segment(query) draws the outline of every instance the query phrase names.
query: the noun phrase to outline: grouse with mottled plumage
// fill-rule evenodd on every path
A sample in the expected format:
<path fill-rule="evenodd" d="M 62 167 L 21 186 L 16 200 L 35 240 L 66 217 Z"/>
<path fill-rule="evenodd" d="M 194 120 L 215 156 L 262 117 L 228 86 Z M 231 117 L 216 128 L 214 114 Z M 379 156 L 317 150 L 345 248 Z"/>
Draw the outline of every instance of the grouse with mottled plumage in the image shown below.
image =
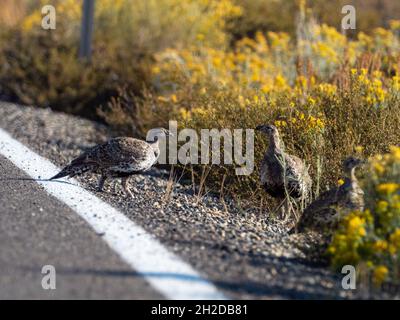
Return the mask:
<path fill-rule="evenodd" d="M 172 134 L 166 129 L 160 128 L 158 132 L 154 132 L 155 136 L 154 141 L 149 142 L 129 137 L 120 137 L 114 138 L 103 144 L 97 145 L 91 148 L 76 158 L 60 172 L 49 180 L 65 177 L 73 177 L 88 172 L 100 175 L 97 190 L 102 191 L 105 182 L 107 178 L 121 178 L 122 187 L 126 195 L 133 196 L 127 185 L 127 181 L 130 176 L 135 174 L 142 173 L 150 169 L 156 162 L 160 153 L 159 144 L 159 135 L 168 136 Z"/>
<path fill-rule="evenodd" d="M 266 134 L 269 139 L 269 145 L 261 164 L 260 173 L 260 177 L 261 183 L 265 189 L 271 196 L 282 200 L 287 199 L 287 195 L 296 199 L 302 199 L 306 201 L 309 197 L 311 189 L 312 181 L 308 173 L 308 169 L 302 160 L 296 156 L 290 155 L 284 152 L 283 149 L 277 128 L 273 125 L 259 125 L 255 129 Z"/>
<path fill-rule="evenodd" d="M 351 211 L 356 210 L 362 211 L 364 208 L 364 193 L 358 183 L 358 181 L 355 175 L 355 169 L 365 162 L 353 157 L 348 157 L 343 163 L 343 169 L 345 176 L 344 182 L 341 186 L 330 189 L 322 194 L 306 208 L 296 227 L 297 231 L 302 232 L 308 229 L 321 231 L 332 230 L 336 228 L 341 216 Z"/>

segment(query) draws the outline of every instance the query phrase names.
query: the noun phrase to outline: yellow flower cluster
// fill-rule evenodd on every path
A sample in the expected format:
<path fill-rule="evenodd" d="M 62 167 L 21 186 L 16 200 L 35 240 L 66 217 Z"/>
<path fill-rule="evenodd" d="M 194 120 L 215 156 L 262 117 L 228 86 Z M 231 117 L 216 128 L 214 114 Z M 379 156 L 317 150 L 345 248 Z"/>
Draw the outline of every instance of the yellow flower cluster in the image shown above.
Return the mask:
<path fill-rule="evenodd" d="M 365 223 L 365 219 L 363 219 L 358 216 L 355 216 L 348 220 L 347 233 L 348 234 L 358 237 L 358 236 L 362 237 L 366 235 L 366 232 L 364 227 Z"/>
<path fill-rule="evenodd" d="M 365 244 L 367 234 L 367 230 L 372 221 L 371 211 L 367 210 L 363 212 L 356 211 L 351 213 L 344 217 L 338 230 L 334 235 L 331 243 L 327 250 L 332 256 L 332 262 L 334 266 L 341 267 L 345 264 L 357 265 L 361 261 L 362 257 L 359 249 Z"/>
<path fill-rule="evenodd" d="M 380 265 L 375 268 L 373 272 L 373 280 L 376 285 L 380 285 L 385 279 L 386 278 L 389 271 L 386 266 Z"/>
<path fill-rule="evenodd" d="M 396 146 L 390 146 L 390 152 L 386 154 L 382 155 L 377 155 L 371 158 L 369 162 L 373 172 L 375 173 L 374 177 L 374 181 L 382 179 L 384 181 L 391 173 L 396 171 L 400 162 L 400 147 Z"/>
<path fill-rule="evenodd" d="M 391 20 L 389 29 L 377 28 L 373 31 L 371 35 L 367 35 L 361 31 L 358 35 L 358 41 L 354 43 L 358 50 L 366 49 L 373 52 L 378 52 L 389 56 L 398 57 L 399 53 L 399 44 L 398 35 L 400 20 Z"/>
<path fill-rule="evenodd" d="M 337 86 L 332 84 L 326 83 L 320 83 L 317 88 L 321 94 L 325 96 L 329 96 L 331 97 L 335 95 L 337 91 Z"/>
<path fill-rule="evenodd" d="M 291 118 L 290 119 L 291 127 L 296 130 L 303 131 L 307 133 L 316 133 L 320 132 L 324 129 L 325 125 L 325 121 L 323 120 L 322 115 L 318 115 L 321 117 L 317 117 L 312 115 L 306 115 L 302 112 L 295 110 Z M 277 123 L 277 126 L 283 126 L 279 123 Z M 313 104 L 313 102 L 309 103 Z"/>
<path fill-rule="evenodd" d="M 378 192 L 385 195 L 390 195 L 396 191 L 400 189 L 400 184 L 396 183 L 381 183 L 383 184 L 379 184 L 376 189 L 377 189 Z"/>
<path fill-rule="evenodd" d="M 325 24 L 320 25 L 310 21 L 307 26 L 308 31 L 300 35 L 298 46 L 301 58 L 312 61 L 318 76 L 331 76 L 337 69 L 341 62 L 346 58 L 352 63 L 354 63 L 357 55 L 356 49 L 357 47 L 356 42 L 349 41 L 346 37 L 337 31 L 336 29 Z"/>

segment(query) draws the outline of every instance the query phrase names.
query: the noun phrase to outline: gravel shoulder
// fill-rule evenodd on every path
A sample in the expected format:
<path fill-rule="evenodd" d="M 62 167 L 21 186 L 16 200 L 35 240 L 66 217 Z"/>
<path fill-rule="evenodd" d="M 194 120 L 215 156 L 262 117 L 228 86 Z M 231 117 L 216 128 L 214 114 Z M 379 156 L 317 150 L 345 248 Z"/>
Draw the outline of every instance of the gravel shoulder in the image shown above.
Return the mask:
<path fill-rule="evenodd" d="M 49 196 L 43 188 L 5 158 L 0 155 L 0 300 L 7 299 L 162 299 L 163 297 L 148 284 L 142 277 L 138 275 L 101 239 L 101 235 L 97 234 L 66 205 Z M 44 290 L 41 284 L 43 278 L 42 267 L 46 265 L 54 266 L 56 273 L 56 290 Z"/>
<path fill-rule="evenodd" d="M 112 182 L 106 183 L 105 192 L 96 194 L 101 198 L 117 208 L 156 237 L 165 245 L 205 275 L 230 297 L 240 299 L 337 299 L 349 297 L 349 292 L 341 289 L 341 279 L 339 274 L 334 274 L 323 264 L 309 259 L 305 253 L 317 242 L 313 236 L 287 235 L 286 230 L 283 226 L 266 219 L 266 215 L 262 213 L 256 208 L 244 211 L 238 208 L 230 200 L 225 207 L 218 198 L 208 195 L 199 200 L 193 193 L 191 187 L 174 182 L 172 194 L 167 193 L 169 172 L 154 167 L 148 174 L 132 177 L 130 185 L 136 199 L 126 199 L 118 189 L 115 195 Z M 39 109 L 0 102 L 0 126 L 21 142 L 59 166 L 63 166 L 88 147 L 106 140 L 113 136 L 105 126 L 83 119 L 45 109 Z M 88 189 L 94 192 L 97 181 L 97 176 L 86 175 L 77 179 Z"/>

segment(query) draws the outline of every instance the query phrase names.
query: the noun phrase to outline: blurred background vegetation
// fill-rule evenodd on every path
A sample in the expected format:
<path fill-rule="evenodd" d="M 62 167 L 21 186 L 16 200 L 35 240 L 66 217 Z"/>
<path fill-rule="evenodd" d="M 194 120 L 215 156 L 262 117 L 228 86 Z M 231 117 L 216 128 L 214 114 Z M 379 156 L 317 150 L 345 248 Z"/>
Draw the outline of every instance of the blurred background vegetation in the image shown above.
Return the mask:
<path fill-rule="evenodd" d="M 168 48 L 187 49 L 206 47 L 222 50 L 233 49 L 238 41 L 249 38 L 254 39 L 258 31 L 264 34 L 277 32 L 277 41 L 288 41 L 309 36 L 300 28 L 307 19 L 299 14 L 302 7 L 304 16 L 311 17 L 320 25 L 325 24 L 338 29 L 342 18 L 341 7 L 345 4 L 353 4 L 357 10 L 357 31 L 349 33 L 349 37 L 356 38 L 360 33 L 370 35 L 379 27 L 390 28 L 390 22 L 400 18 L 400 2 L 395 0 L 356 0 L 352 1 L 336 0 L 329 1 L 317 0 L 308 2 L 296 0 L 224 0 L 220 1 L 206 0 L 141 0 L 137 1 L 123 0 L 96 0 L 95 29 L 92 64 L 84 66 L 75 58 L 78 48 L 82 1 L 66 0 L 43 1 L 39 0 L 1 0 L 0 25 L 1 56 L 3 61 L 0 72 L 0 94 L 27 104 L 44 106 L 97 118 L 95 110 L 99 104 L 105 104 L 118 94 L 118 88 L 124 86 L 140 97 L 144 87 L 153 88 L 148 71 L 154 61 L 154 55 Z M 46 4 L 53 4 L 57 10 L 57 30 L 48 32 L 40 28 L 41 17 L 40 8 Z M 337 39 L 332 38 L 328 45 L 334 46 Z M 321 44 L 328 56 L 330 48 Z M 293 73 L 290 69 L 286 74 L 293 78 Z"/>

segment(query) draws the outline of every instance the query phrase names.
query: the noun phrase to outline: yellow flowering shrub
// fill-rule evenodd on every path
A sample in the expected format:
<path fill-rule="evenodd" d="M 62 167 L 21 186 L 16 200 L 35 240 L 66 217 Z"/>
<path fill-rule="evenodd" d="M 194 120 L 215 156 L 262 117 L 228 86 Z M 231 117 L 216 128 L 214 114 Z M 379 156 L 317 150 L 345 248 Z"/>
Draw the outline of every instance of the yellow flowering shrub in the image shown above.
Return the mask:
<path fill-rule="evenodd" d="M 330 245 L 328 251 L 331 255 L 333 265 L 339 268 L 346 264 L 359 265 L 365 262 L 369 268 L 374 284 L 379 285 L 385 280 L 398 281 L 400 276 L 398 272 L 400 264 L 400 147 L 392 146 L 390 153 L 375 156 L 370 159 L 363 184 L 366 192 L 366 209 L 362 212 L 354 212 L 344 218 Z"/>
<path fill-rule="evenodd" d="M 94 31 L 91 63 L 84 63 L 78 59 L 78 51 L 81 23 L 82 1 L 70 0 L 31 0 L 29 5 L 25 6 L 25 14 L 19 23 L 8 26 L 0 25 L 0 93 L 18 100 L 23 103 L 46 106 L 91 117 L 97 117 L 96 108 L 101 104 L 106 105 L 110 98 L 118 95 L 118 88 L 127 87 L 137 95 L 148 85 L 149 67 L 152 54 L 168 47 L 188 47 L 196 44 L 214 47 L 225 47 L 231 37 L 225 31 L 230 19 L 241 14 L 241 9 L 230 0 L 141 0 L 137 1 L 123 0 L 103 0 L 95 2 L 94 23 Z M 56 10 L 56 30 L 42 30 L 41 23 L 43 16 L 41 12 L 42 6 L 52 4 Z M 111 115 L 112 119 L 119 118 Z"/>
<path fill-rule="evenodd" d="M 163 91 L 178 90 L 185 90 L 184 83 L 188 83 L 197 90 L 202 90 L 211 83 L 221 88 L 226 88 L 239 95 L 256 95 L 260 98 L 259 92 L 266 93 L 273 91 L 284 91 L 290 88 L 288 78 L 283 75 L 288 69 L 282 67 L 294 58 L 287 54 L 289 47 L 287 35 L 271 33 L 266 37 L 259 32 L 254 39 L 245 38 L 237 42 L 233 50 L 216 49 L 211 47 L 201 46 L 192 47 L 179 50 L 175 49 L 168 49 L 156 55 L 156 64 L 153 68 L 154 84 Z"/>
<path fill-rule="evenodd" d="M 122 0 L 102 0 L 95 3 L 95 26 L 94 31 L 97 39 L 106 42 L 110 45 L 146 47 L 147 49 L 160 50 L 173 43 L 185 46 L 199 42 L 210 45 L 225 46 L 227 39 L 227 35 L 224 31 L 228 19 L 241 15 L 241 8 L 233 4 L 232 0 L 142 0 L 138 1 Z M 41 5 L 22 21 L 21 27 L 24 32 L 31 33 L 39 30 L 42 17 L 40 9 L 42 5 L 50 4 L 54 5 L 57 13 L 57 23 L 61 25 L 68 25 L 68 33 L 73 33 L 80 24 L 81 20 L 82 2 L 74 0 L 59 0 L 47 1 L 41 0 Z M 135 33 L 138 37 L 132 37 Z"/>

